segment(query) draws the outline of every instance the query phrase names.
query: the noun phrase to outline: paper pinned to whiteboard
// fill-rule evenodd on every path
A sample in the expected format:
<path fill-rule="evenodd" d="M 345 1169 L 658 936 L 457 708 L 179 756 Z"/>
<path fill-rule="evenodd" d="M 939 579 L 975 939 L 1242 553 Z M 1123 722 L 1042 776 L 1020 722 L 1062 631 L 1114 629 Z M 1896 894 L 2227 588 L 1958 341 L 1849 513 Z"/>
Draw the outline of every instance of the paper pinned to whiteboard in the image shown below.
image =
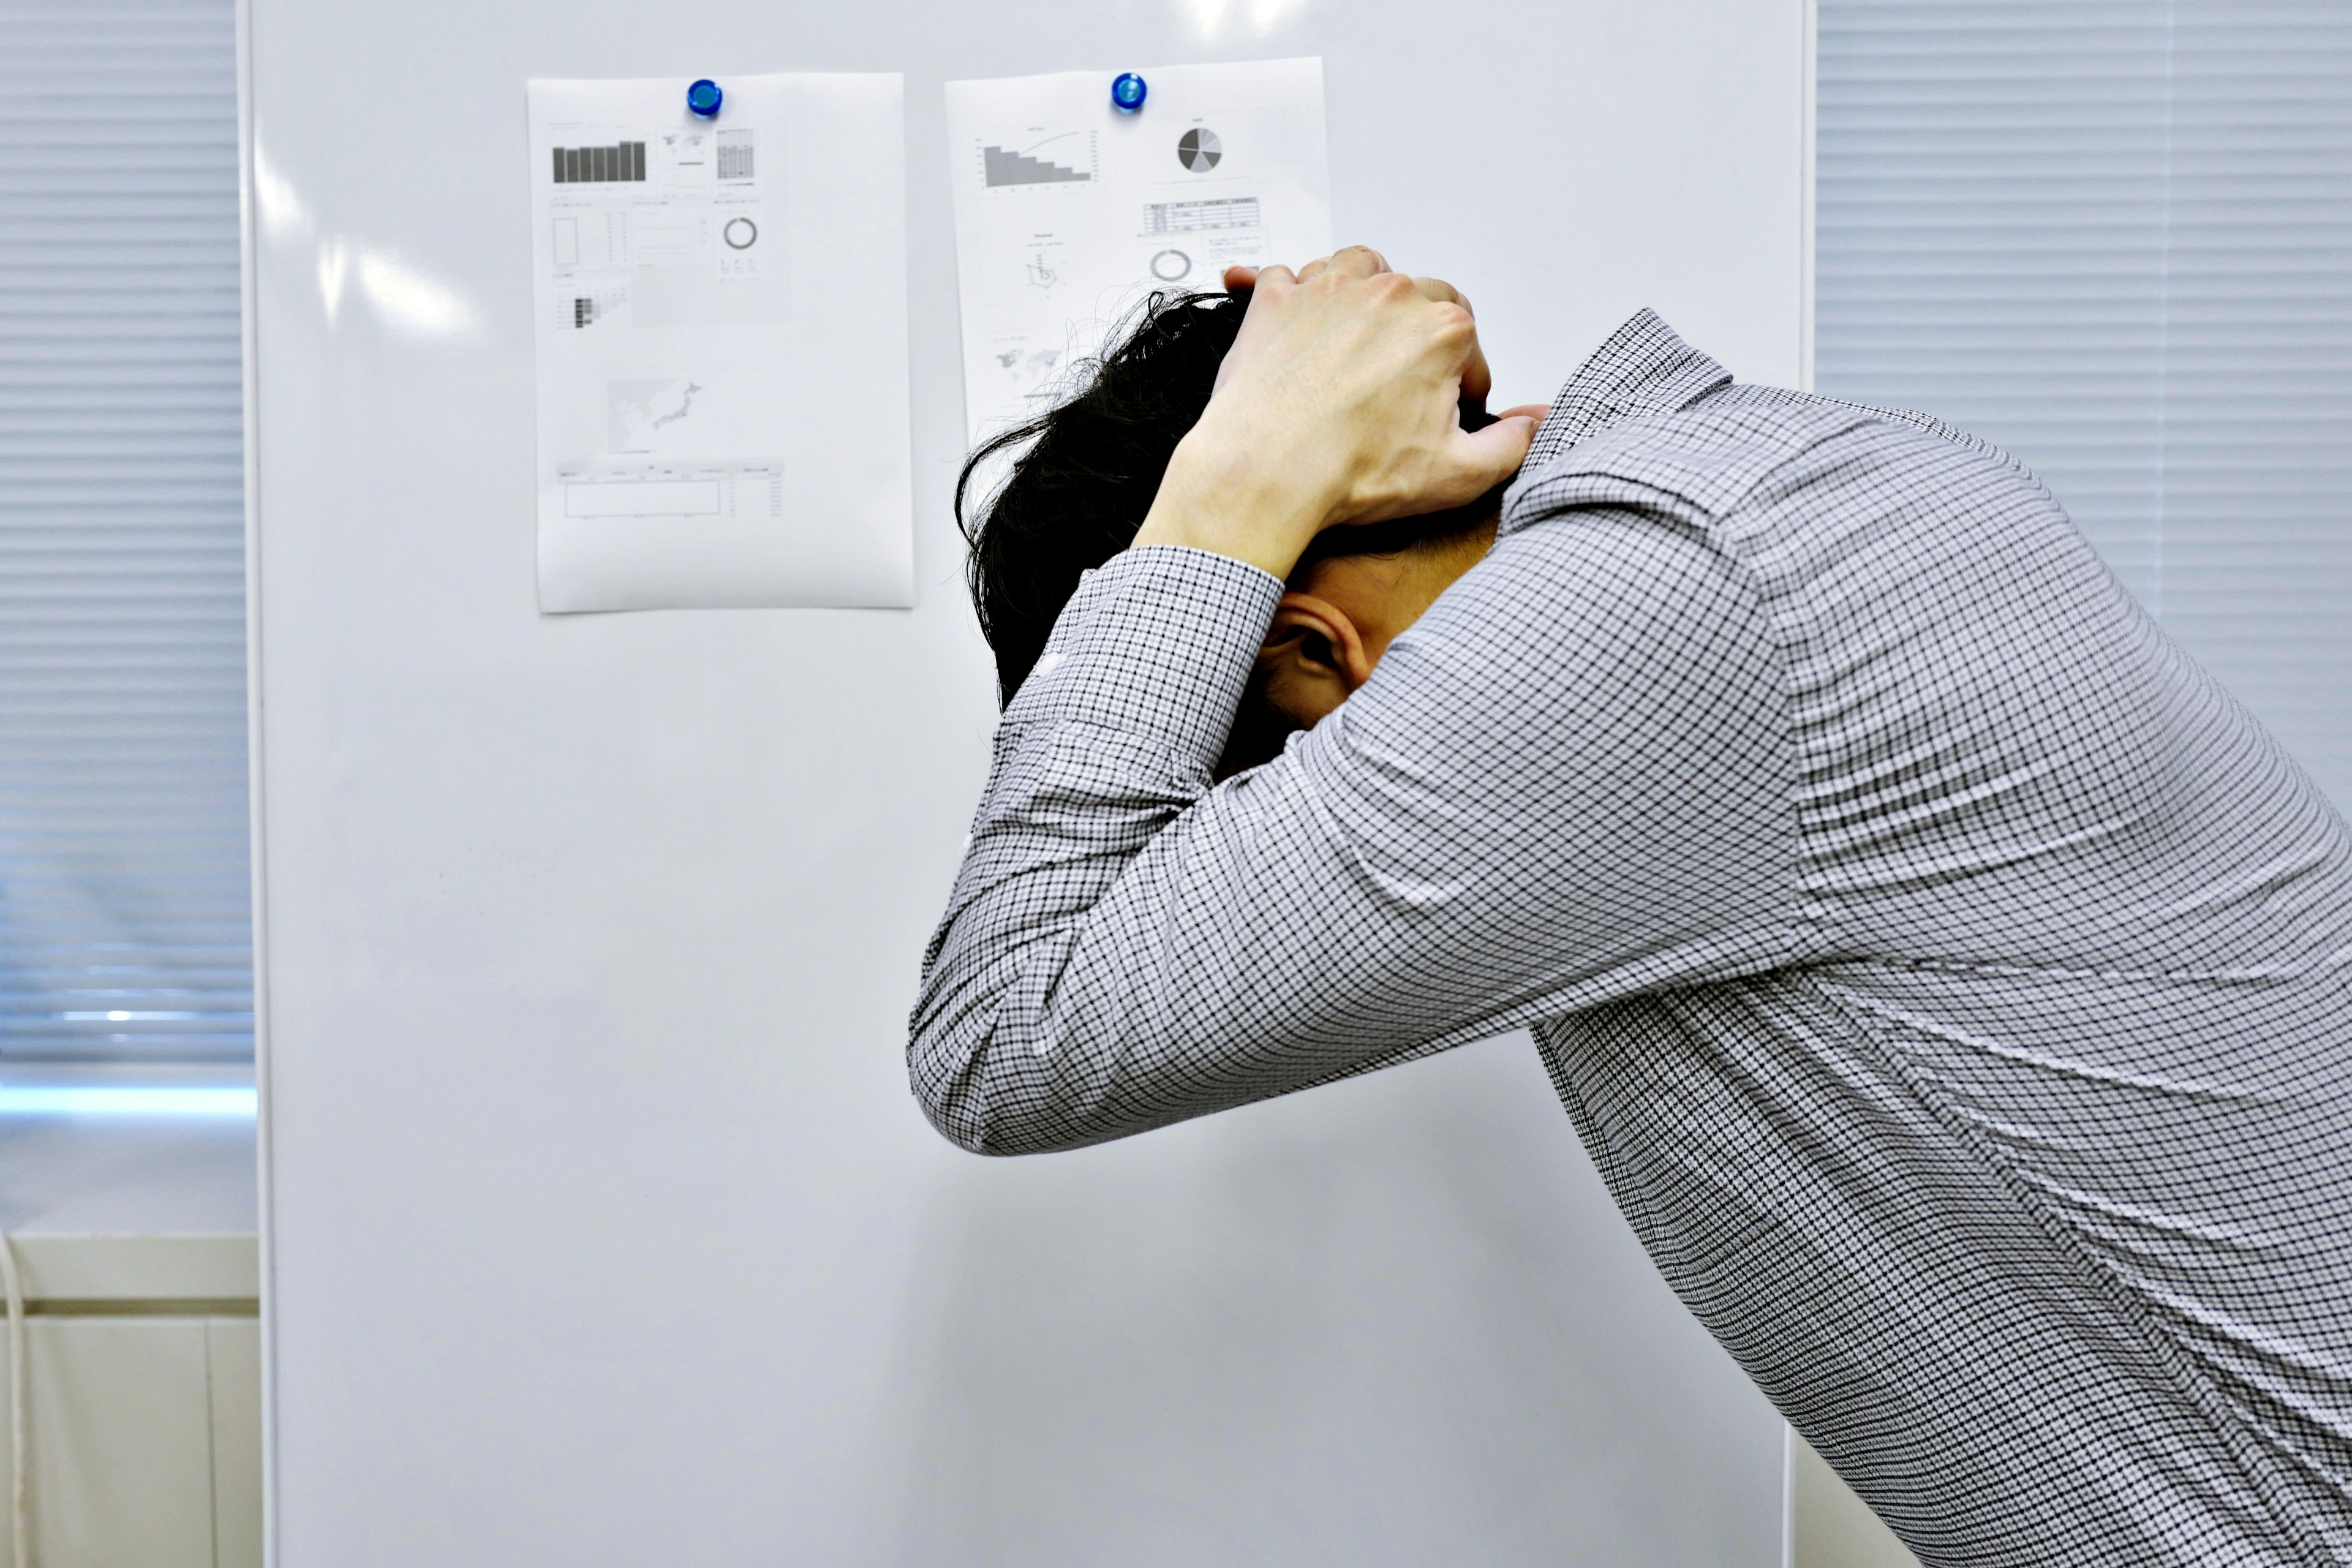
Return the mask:
<path fill-rule="evenodd" d="M 1320 59 L 1138 68 L 1150 90 L 1140 111 L 1122 114 L 1109 101 L 1114 72 L 1077 72 L 949 83 L 948 100 L 969 436 L 975 441 L 1045 406 L 1078 361 L 1099 350 L 1108 333 L 1153 290 L 1217 290 L 1227 265 L 1301 264 L 1332 248 Z"/>
<path fill-rule="evenodd" d="M 542 611 L 801 605 L 904 606 L 913 602 L 904 240 L 902 88 L 898 75 L 760 75 L 726 78 L 719 116 L 705 121 L 686 108 L 687 79 L 530 82 L 538 431 L 539 593 Z"/>

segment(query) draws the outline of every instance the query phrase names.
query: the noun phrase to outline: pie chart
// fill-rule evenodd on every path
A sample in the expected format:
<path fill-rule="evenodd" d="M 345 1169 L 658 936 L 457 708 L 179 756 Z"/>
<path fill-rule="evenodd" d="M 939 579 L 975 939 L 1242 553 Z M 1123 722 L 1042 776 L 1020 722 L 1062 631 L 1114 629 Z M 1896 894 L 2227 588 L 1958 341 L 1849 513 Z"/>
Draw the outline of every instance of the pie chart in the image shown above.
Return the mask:
<path fill-rule="evenodd" d="M 1179 158 L 1185 167 L 1194 173 L 1205 173 L 1214 168 L 1222 159 L 1222 142 L 1214 132 L 1205 128 L 1194 128 L 1184 132 L 1179 142 Z"/>

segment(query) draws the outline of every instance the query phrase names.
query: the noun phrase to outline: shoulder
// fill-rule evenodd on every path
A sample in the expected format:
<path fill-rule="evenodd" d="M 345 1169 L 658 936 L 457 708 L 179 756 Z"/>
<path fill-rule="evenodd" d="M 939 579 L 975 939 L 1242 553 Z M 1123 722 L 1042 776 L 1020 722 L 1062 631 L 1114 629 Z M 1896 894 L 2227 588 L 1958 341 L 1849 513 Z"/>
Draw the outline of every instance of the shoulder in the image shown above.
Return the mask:
<path fill-rule="evenodd" d="M 1793 473 L 1814 475 L 1835 469 L 1883 490 L 1945 482 L 1961 469 L 1985 482 L 2048 496 L 2036 479 L 1998 447 L 1928 416 L 1767 386 L 1727 385 L 1681 406 L 1620 421 L 1523 470 L 1506 498 L 1502 531 L 1507 534 L 1582 507 L 1601 506 L 1664 510 L 1696 524 L 1725 518 L 1757 500 L 1759 490 L 1780 490 Z"/>
<path fill-rule="evenodd" d="M 1766 709 L 1775 706 L 1779 662 L 1767 605 L 1749 571 L 1702 529 L 1683 525 L 1654 510 L 1594 505 L 1569 520 L 1498 539 L 1492 552 L 1391 645 L 1372 681 L 1399 678 L 1440 688 L 1474 687 L 1536 731 L 1591 732 L 1642 710 L 1659 694 L 1706 680 L 1727 680 Z"/>

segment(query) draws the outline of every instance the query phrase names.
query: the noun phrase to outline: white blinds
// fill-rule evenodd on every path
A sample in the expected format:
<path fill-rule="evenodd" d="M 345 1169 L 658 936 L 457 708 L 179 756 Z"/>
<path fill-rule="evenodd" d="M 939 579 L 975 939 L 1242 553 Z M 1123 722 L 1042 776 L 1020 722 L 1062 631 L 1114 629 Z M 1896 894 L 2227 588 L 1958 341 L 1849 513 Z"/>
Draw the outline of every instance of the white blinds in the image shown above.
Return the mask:
<path fill-rule="evenodd" d="M 2186 646 L 2263 717 L 2342 808 L 2352 809 L 2352 6 L 2342 0 L 1819 0 L 1816 383 L 1836 395 L 1926 409 L 2003 445 L 2040 473 L 2123 577 Z"/>
<path fill-rule="evenodd" d="M 123 4 L 116 0 L 0 1 L 0 1062 L 95 1058 L 178 1061 L 249 1057 L 252 1038 L 247 800 L 236 54 L 230 0 Z"/>

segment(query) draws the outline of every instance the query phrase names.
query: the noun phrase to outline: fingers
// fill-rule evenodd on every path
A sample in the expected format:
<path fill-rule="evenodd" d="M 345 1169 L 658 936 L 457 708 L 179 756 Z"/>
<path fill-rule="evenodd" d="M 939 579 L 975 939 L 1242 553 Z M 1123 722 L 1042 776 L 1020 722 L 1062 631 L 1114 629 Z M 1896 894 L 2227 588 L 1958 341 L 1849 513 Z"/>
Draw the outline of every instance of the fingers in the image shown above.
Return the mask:
<path fill-rule="evenodd" d="M 1248 307 L 1234 345 L 1220 363 L 1212 394 L 1213 409 L 1234 396 L 1254 410 L 1228 437 L 1235 445 L 1267 444 L 1278 426 L 1307 444 L 1288 462 L 1320 462 L 1318 441 L 1332 445 L 1332 468 L 1355 470 L 1333 493 L 1342 499 L 1333 520 L 1361 521 L 1461 504 L 1514 470 L 1531 440 L 1537 420 L 1525 411 L 1471 437 L 1458 429 L 1455 406 L 1483 408 L 1493 382 L 1468 300 L 1450 282 L 1394 272 L 1382 254 L 1365 247 L 1351 247 L 1298 267 L 1230 268 L 1223 281 Z M 1312 364 L 1312 396 L 1275 390 Z M 1376 426 L 1386 430 L 1376 441 L 1365 434 Z"/>
<path fill-rule="evenodd" d="M 1491 373 L 1481 346 L 1474 335 L 1469 342 L 1468 352 L 1461 372 L 1459 391 L 1461 395 L 1472 399 L 1477 406 L 1482 408 L 1492 387 Z"/>
<path fill-rule="evenodd" d="M 1367 247 L 1354 246 L 1308 262 L 1292 273 L 1288 268 L 1271 268 L 1263 270 L 1277 271 L 1295 281 L 1303 283 L 1331 270 L 1342 276 L 1360 279 L 1392 270 L 1384 255 Z M 1470 301 L 1454 285 L 1442 279 L 1416 276 L 1410 279 L 1418 293 L 1434 302 L 1457 304 L 1470 310 Z M 1226 289 L 1236 291 L 1254 286 L 1262 269 L 1235 264 L 1223 269 Z"/>
<path fill-rule="evenodd" d="M 1515 474 L 1528 455 L 1538 421 L 1523 414 L 1515 413 L 1475 434 L 1457 432 L 1447 455 L 1456 470 L 1442 489 L 1449 494 L 1444 505 L 1463 505 Z"/>
<path fill-rule="evenodd" d="M 1336 252 L 1330 257 L 1311 261 L 1298 270 L 1297 280 L 1304 284 L 1327 272 L 1333 272 L 1343 278 L 1360 279 L 1391 270 L 1385 258 L 1376 251 L 1363 246 L 1351 246 Z"/>
<path fill-rule="evenodd" d="M 1328 273 L 1343 279 L 1365 279 L 1391 270 L 1385 256 L 1367 247 L 1353 246 L 1306 264 L 1297 271 L 1295 281 L 1302 285 Z M 1481 408 L 1492 387 L 1491 370 L 1474 330 L 1461 374 L 1460 392 Z M 1431 302 L 1456 306 L 1475 319 L 1468 299 L 1448 281 L 1433 277 L 1414 277 L 1409 279 L 1415 292 Z M 1267 268 L 1268 273 L 1285 269 Z"/>
<path fill-rule="evenodd" d="M 1474 335 L 1471 341 L 1470 353 L 1462 372 L 1461 393 L 1483 407 L 1485 399 L 1491 390 L 1492 377 L 1482 346 Z M 1433 277 L 1414 277 L 1412 280 L 1414 289 L 1423 298 L 1434 302 L 1457 306 L 1475 319 L 1469 300 L 1449 282 Z"/>
<path fill-rule="evenodd" d="M 1452 321 L 1444 334 L 1460 356 L 1454 369 L 1457 383 L 1456 397 L 1482 409 L 1492 386 L 1492 375 L 1477 334 L 1474 316 L 1465 299 L 1442 279 L 1414 279 L 1411 280 L 1413 292 L 1423 300 L 1441 307 Z"/>
<path fill-rule="evenodd" d="M 1538 421 L 1524 412 L 1517 412 L 1474 434 L 1455 429 L 1443 450 L 1430 454 L 1435 460 L 1414 475 L 1409 488 L 1391 492 L 1352 511 L 1342 522 L 1369 522 L 1450 510 L 1468 504 L 1517 473 L 1528 455 Z"/>
<path fill-rule="evenodd" d="M 1411 281 L 1423 297 L 1437 302 L 1457 304 L 1466 310 L 1471 310 L 1470 301 L 1451 284 L 1442 279 L 1415 276 Z"/>
<path fill-rule="evenodd" d="M 1474 331 L 1469 339 L 1467 354 L 1461 372 L 1460 394 L 1473 399 L 1477 406 L 1484 408 L 1486 399 L 1492 388 L 1492 375 L 1481 344 Z"/>

